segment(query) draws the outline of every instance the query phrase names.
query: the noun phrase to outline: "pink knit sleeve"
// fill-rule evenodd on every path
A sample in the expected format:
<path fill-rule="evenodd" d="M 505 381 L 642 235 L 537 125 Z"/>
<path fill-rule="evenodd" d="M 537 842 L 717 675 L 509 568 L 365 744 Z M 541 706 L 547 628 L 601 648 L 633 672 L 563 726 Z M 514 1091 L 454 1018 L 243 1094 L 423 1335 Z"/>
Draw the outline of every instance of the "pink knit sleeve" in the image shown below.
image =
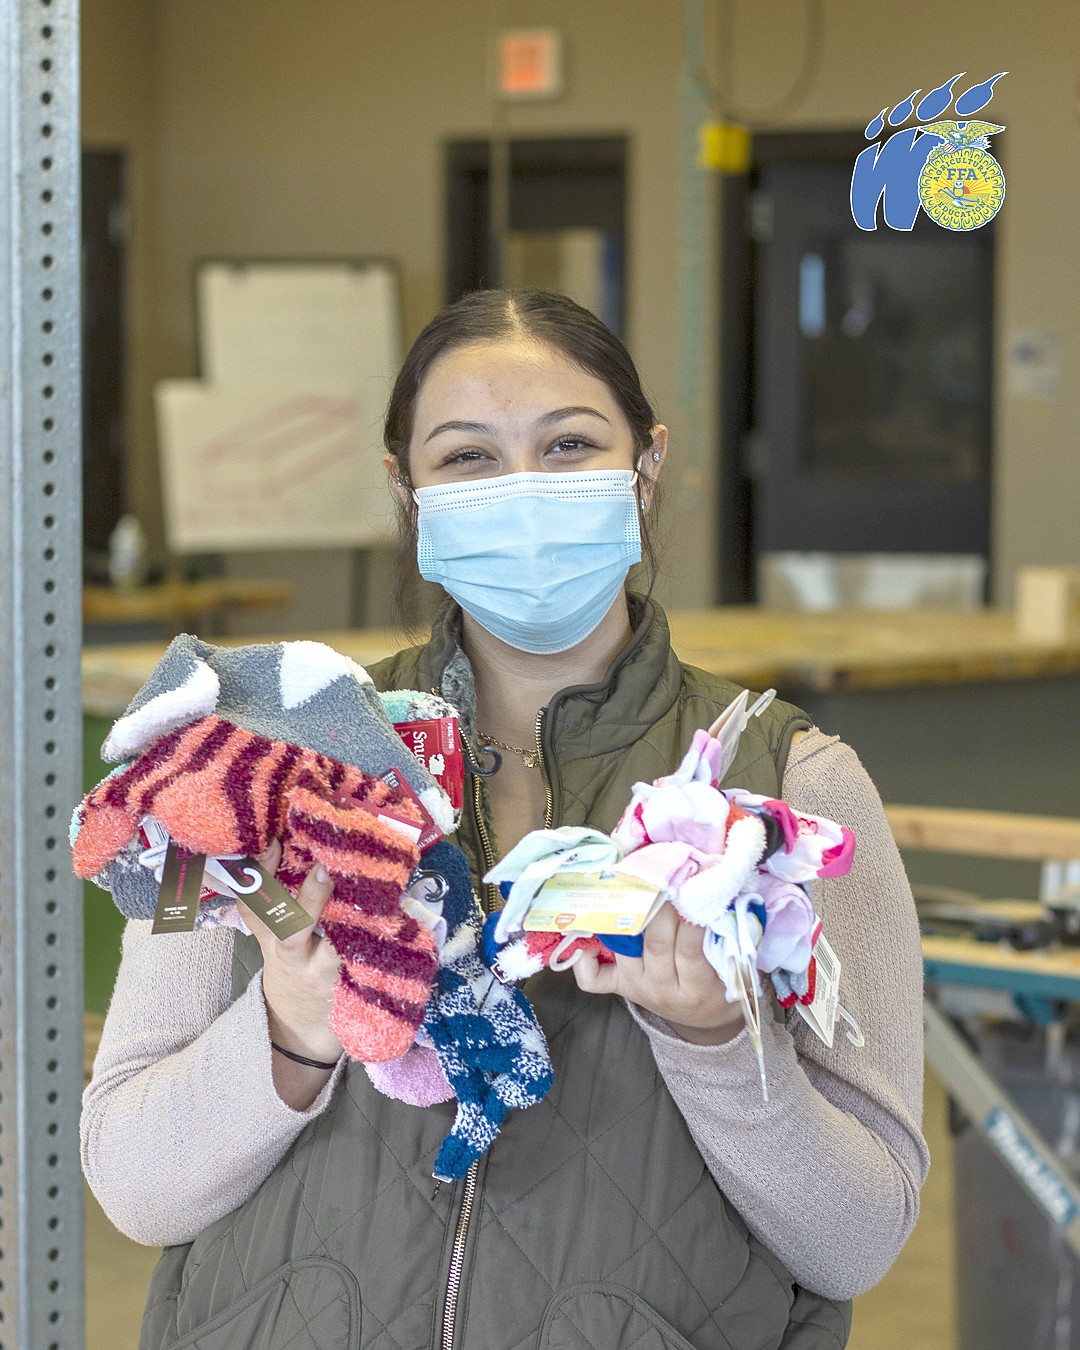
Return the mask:
<path fill-rule="evenodd" d="M 920 1129 L 922 1101 L 922 970 L 918 928 L 910 889 L 876 790 L 852 749 L 813 728 L 793 746 L 784 779 L 783 796 L 796 808 L 849 825 L 857 837 L 856 859 L 849 875 L 815 884 L 814 899 L 826 933 L 842 964 L 839 997 L 863 1030 L 865 1045 L 856 1049 L 839 1023 L 831 1050 L 794 1013 L 762 1026 L 770 1101 L 763 1103 L 756 1059 L 746 1031 L 722 1047 L 701 1047 L 683 1042 L 658 1018 L 638 1008 L 630 1008 L 649 1036 L 657 1064 L 712 1174 L 755 1233 L 785 1263 L 799 1283 L 828 1297 L 849 1298 L 880 1281 L 912 1230 L 930 1158 Z"/>
<path fill-rule="evenodd" d="M 324 1111 L 343 1069 L 344 1057 L 309 1111 L 299 1113 L 283 1103 L 274 1087 L 265 1007 L 258 973 L 238 1000 L 230 1004 L 233 930 L 227 928 L 184 934 L 151 936 L 149 921 L 130 921 L 125 929 L 121 964 L 90 1083 L 84 1094 L 80 1129 L 83 1169 L 93 1192 L 112 1223 L 135 1241 L 153 1246 L 186 1242 L 248 1198 L 277 1164 L 305 1125 Z"/>

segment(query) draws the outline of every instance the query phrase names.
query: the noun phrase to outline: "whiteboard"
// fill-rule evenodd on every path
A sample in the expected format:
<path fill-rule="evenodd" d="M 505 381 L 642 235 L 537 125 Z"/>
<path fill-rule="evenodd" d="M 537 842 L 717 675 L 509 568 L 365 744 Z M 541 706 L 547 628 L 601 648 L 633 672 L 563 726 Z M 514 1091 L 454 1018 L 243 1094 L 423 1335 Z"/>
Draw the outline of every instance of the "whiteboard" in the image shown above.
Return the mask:
<path fill-rule="evenodd" d="M 384 406 L 403 356 L 397 269 L 388 261 L 208 261 L 200 264 L 195 277 L 201 378 L 216 384 L 271 384 L 278 381 L 363 387 L 371 397 L 378 393 Z"/>
<path fill-rule="evenodd" d="M 167 380 L 155 387 L 155 403 L 162 468 L 166 528 L 170 548 L 179 553 L 261 549 L 355 547 L 387 543 L 394 535 L 392 501 L 381 459 L 380 433 L 383 405 L 360 386 L 296 383 L 215 385 L 195 380 Z"/>
<path fill-rule="evenodd" d="M 382 466 L 382 417 L 402 356 L 399 285 L 396 267 L 386 260 L 214 260 L 198 264 L 195 281 L 201 380 L 166 380 L 154 391 L 169 546 L 178 553 L 259 549 L 362 547 L 387 543 L 393 536 L 391 500 Z"/>

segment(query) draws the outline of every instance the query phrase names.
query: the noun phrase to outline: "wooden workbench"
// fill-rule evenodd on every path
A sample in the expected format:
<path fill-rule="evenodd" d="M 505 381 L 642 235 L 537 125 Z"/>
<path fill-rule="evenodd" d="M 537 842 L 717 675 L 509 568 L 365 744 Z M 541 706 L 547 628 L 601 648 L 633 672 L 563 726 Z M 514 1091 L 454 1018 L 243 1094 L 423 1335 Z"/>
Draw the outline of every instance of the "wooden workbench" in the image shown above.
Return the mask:
<path fill-rule="evenodd" d="M 1017 951 L 1003 944 L 977 941 L 966 937 L 923 936 L 922 944 L 926 982 L 1004 990 L 1014 995 L 1056 1001 L 1080 1001 L 1080 947 L 1054 947 L 1043 950 Z"/>
<path fill-rule="evenodd" d="M 730 607 L 716 610 L 674 612 L 670 617 L 674 647 L 685 661 L 757 689 L 773 686 L 788 694 L 804 690 L 821 693 L 1039 678 L 1047 676 L 1080 674 L 1080 640 L 1057 647 L 1019 639 L 1012 611 L 988 610 L 971 613 L 929 611 L 810 614 L 760 610 L 754 607 Z M 89 648 L 83 656 L 84 708 L 104 716 L 116 716 L 142 684 L 164 649 L 163 643 Z M 395 630 L 344 631 L 302 635 L 322 641 L 367 665 L 407 645 Z"/>
<path fill-rule="evenodd" d="M 749 606 L 673 613 L 670 619 L 674 646 L 683 660 L 755 688 L 772 685 L 780 689 L 822 692 L 1005 680 L 1080 673 L 1080 638 L 1061 645 L 1039 644 L 1019 638 L 1014 612 L 992 608 L 968 613 L 936 610 L 813 613 L 771 611 Z"/>
<path fill-rule="evenodd" d="M 239 610 L 248 612 L 278 608 L 291 604 L 295 597 L 294 588 L 283 583 L 234 579 L 210 579 L 190 582 L 175 578 L 126 590 L 104 585 L 85 585 L 82 594 L 82 611 L 84 624 L 162 623 L 171 626 L 204 622 L 208 616 Z"/>

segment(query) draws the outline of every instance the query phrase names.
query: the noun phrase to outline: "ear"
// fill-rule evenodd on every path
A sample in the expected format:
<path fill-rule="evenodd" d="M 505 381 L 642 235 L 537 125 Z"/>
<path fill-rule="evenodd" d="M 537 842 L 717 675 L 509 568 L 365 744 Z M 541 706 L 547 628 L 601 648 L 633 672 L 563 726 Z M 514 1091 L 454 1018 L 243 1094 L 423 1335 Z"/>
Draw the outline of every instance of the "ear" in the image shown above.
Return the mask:
<path fill-rule="evenodd" d="M 390 482 L 391 489 L 395 492 L 404 508 L 408 511 L 413 504 L 410 490 L 405 483 L 401 475 L 398 457 L 387 453 L 382 460 Z"/>
<path fill-rule="evenodd" d="M 668 446 L 668 427 L 658 423 L 652 430 L 651 446 L 639 457 L 639 479 L 642 508 L 646 512 L 649 508 L 656 482 L 665 460 Z"/>

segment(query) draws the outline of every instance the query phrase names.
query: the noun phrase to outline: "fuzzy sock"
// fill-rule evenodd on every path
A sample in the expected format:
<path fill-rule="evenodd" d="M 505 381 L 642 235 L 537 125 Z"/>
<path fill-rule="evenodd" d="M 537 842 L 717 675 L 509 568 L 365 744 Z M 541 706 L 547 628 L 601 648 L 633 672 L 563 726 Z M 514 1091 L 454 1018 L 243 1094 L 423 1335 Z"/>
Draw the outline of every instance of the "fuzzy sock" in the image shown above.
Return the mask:
<path fill-rule="evenodd" d="M 448 1181 L 462 1177 L 493 1141 L 508 1110 L 525 1108 L 541 1100 L 552 1084 L 552 1066 L 543 1033 L 524 994 L 497 981 L 480 957 L 481 913 L 465 856 L 457 847 L 441 841 L 424 854 L 423 869 L 441 875 L 449 886 L 442 906 L 449 933 L 440 955 L 440 966 L 422 1024 L 435 1048 L 442 1069 L 459 1102 L 453 1127 L 440 1148 L 433 1175 Z"/>
<path fill-rule="evenodd" d="M 262 853 L 275 837 L 285 842 L 277 878 L 295 893 L 317 860 L 335 878 L 335 894 L 324 916 L 324 929 L 343 963 L 330 1023 L 352 1057 L 364 1060 L 394 1059 L 407 1050 L 419 1025 L 436 966 L 435 939 L 401 911 L 400 900 L 419 853 L 408 837 L 377 816 L 382 806 L 419 827 L 422 812 L 403 790 L 307 748 L 272 741 L 212 716 L 188 727 L 168 734 L 96 787 L 76 812 L 73 852 L 77 874 L 98 877 L 113 886 L 118 905 L 131 914 L 152 906 L 156 896 L 134 869 L 149 873 L 131 856 L 143 815 L 153 814 L 170 836 L 187 847 L 209 855 Z M 224 906 L 215 904 L 215 918 L 221 923 Z"/>
<path fill-rule="evenodd" d="M 457 710 L 438 695 L 415 690 L 392 690 L 380 692 L 379 697 L 384 712 L 392 724 L 420 720 L 433 720 L 444 717 L 458 717 Z"/>
<path fill-rule="evenodd" d="M 365 1063 L 365 1070 L 374 1087 L 383 1095 L 410 1105 L 425 1107 L 454 1099 L 455 1094 L 444 1073 L 436 1051 L 432 1046 L 416 1043 L 403 1056 L 393 1061 Z"/>
<path fill-rule="evenodd" d="M 450 803 L 423 766 L 407 752 L 386 715 L 371 678 L 356 662 L 323 644 L 306 640 L 231 648 L 217 647 L 186 633 L 175 638 L 145 684 L 112 729 L 102 750 L 105 759 L 116 760 L 142 754 L 177 728 L 187 729 L 211 715 L 273 743 L 308 749 L 341 762 L 360 766 L 377 778 L 393 767 L 399 770 L 442 831 L 453 829 L 453 812 Z"/>
<path fill-rule="evenodd" d="M 162 737 L 135 760 L 111 773 L 84 799 L 73 820 L 72 846 L 75 871 L 81 877 L 97 876 L 125 849 L 138 843 L 138 825 L 144 815 L 154 815 L 169 835 L 185 846 L 211 856 L 240 853 L 259 856 L 275 838 L 283 838 L 290 792 L 300 786 L 329 801 L 363 802 L 375 809 L 385 806 L 419 826 L 422 813 L 401 789 L 395 788 L 349 764 L 337 762 L 307 748 L 275 742 L 210 716 L 191 726 Z M 284 883 L 298 888 L 307 872 L 294 867 Z"/>
<path fill-rule="evenodd" d="M 494 960 L 498 975 L 505 981 L 515 983 L 528 978 L 551 965 L 552 960 L 564 939 L 564 933 L 542 931 L 523 933 L 497 950 Z M 559 952 L 559 965 L 570 963 L 577 952 L 593 953 L 601 964 L 613 963 L 612 948 L 605 947 L 603 936 L 587 935 L 575 939 Z M 640 952 L 627 952 L 636 955 Z"/>
<path fill-rule="evenodd" d="M 421 1021 L 437 966 L 436 943 L 431 931 L 403 912 L 400 901 L 420 855 L 415 843 L 362 805 L 339 805 L 299 785 L 290 794 L 287 824 L 291 849 L 320 862 L 334 880 L 334 891 L 322 914 L 323 929 L 342 960 L 341 978 L 334 992 L 329 1024 L 351 1058 L 366 1061 L 396 1060 L 410 1048 Z"/>

